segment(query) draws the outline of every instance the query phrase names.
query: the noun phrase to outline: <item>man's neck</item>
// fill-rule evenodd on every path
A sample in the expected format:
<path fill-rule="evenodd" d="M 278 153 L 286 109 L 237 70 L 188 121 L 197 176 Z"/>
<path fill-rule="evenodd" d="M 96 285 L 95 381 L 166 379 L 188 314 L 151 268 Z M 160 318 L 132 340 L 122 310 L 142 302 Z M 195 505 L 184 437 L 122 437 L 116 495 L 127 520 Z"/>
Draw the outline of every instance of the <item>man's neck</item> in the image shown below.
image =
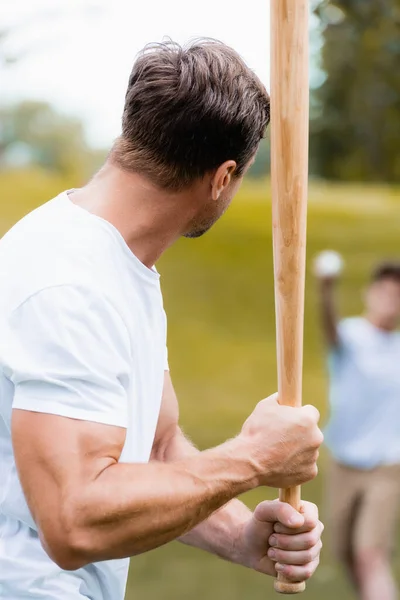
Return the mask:
<path fill-rule="evenodd" d="M 108 161 L 103 167 L 85 187 L 75 191 L 71 195 L 71 200 L 76 204 L 111 223 L 121 234 L 134 255 L 145 265 L 150 268 L 154 265 L 166 249 L 174 243 L 183 233 L 198 209 L 196 198 L 196 191 L 171 193 L 158 189 L 148 180 L 135 173 L 126 173 Z"/>

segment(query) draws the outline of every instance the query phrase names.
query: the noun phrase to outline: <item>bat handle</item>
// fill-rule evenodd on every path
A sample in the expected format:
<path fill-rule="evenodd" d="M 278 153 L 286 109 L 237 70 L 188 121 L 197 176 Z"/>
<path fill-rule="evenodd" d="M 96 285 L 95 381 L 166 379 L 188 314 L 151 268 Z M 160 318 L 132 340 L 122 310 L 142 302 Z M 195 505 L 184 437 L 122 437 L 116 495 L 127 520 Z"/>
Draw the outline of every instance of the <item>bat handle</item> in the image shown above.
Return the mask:
<path fill-rule="evenodd" d="M 274 583 L 274 588 L 276 592 L 283 594 L 295 594 L 303 592 L 306 587 L 305 582 L 289 582 L 283 575 L 279 573 Z M 299 511 L 300 511 L 301 501 L 301 489 L 299 485 L 297 487 L 280 490 L 279 497 L 281 501 L 289 503 L 292 507 Z"/>

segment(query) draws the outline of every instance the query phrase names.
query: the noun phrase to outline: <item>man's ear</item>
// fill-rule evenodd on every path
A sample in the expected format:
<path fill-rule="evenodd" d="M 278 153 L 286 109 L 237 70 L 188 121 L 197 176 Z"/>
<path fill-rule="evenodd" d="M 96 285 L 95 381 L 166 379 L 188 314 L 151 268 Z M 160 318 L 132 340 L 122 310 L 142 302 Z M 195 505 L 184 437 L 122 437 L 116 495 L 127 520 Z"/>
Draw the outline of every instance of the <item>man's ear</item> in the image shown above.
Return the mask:
<path fill-rule="evenodd" d="M 235 161 L 229 160 L 220 165 L 214 174 L 211 180 L 211 184 L 212 200 L 218 200 L 221 194 L 226 187 L 230 184 L 232 177 L 237 165 Z"/>

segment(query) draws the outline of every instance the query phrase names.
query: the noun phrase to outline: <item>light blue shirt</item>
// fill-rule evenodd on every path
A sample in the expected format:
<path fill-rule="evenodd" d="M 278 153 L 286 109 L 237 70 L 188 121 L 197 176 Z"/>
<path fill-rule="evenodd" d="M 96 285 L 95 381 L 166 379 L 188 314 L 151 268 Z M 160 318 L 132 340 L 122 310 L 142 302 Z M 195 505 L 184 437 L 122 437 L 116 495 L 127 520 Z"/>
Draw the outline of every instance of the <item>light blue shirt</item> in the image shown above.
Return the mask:
<path fill-rule="evenodd" d="M 400 332 L 386 332 L 375 327 L 365 319 L 358 317 L 343 320 L 339 325 L 339 345 L 329 356 L 330 383 L 330 398 L 331 414 L 325 433 L 325 441 L 334 458 L 341 463 L 361 469 L 371 469 L 379 465 L 400 463 Z"/>

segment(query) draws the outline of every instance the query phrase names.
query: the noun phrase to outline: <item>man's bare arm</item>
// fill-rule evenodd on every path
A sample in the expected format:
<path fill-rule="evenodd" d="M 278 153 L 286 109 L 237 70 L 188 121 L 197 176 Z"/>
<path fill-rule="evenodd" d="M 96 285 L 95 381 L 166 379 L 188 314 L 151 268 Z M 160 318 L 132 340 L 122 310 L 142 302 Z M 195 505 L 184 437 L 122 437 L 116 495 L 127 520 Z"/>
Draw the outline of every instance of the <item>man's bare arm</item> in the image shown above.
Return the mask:
<path fill-rule="evenodd" d="M 334 292 L 336 281 L 334 278 L 319 278 L 318 281 L 320 310 L 322 327 L 325 339 L 329 347 L 337 347 L 339 342 L 337 325 L 338 321 L 335 303 Z"/>
<path fill-rule="evenodd" d="M 13 441 L 16 460 L 22 485 L 33 517 L 38 527 L 42 543 L 53 560 L 65 569 L 75 569 L 92 562 L 135 555 L 159 546 L 184 534 L 236 495 L 257 485 L 257 472 L 248 457 L 246 445 L 237 438 L 221 447 L 175 463 L 125 464 L 118 462 L 125 438 L 125 431 L 121 428 L 22 410 L 13 410 Z"/>
<path fill-rule="evenodd" d="M 55 562 L 65 569 L 75 569 L 92 562 L 131 556 L 157 547 L 185 534 L 237 495 L 259 485 L 286 487 L 313 479 L 317 472 L 316 462 L 322 437 L 317 425 L 319 417 L 318 411 L 310 406 L 296 409 L 280 406 L 274 396 L 259 403 L 244 425 L 238 437 L 217 447 L 180 460 L 169 462 L 152 461 L 148 464 L 124 464 L 119 462 L 125 439 L 125 430 L 117 427 L 46 414 L 14 409 L 12 421 L 13 449 L 22 486 L 44 547 Z"/>
<path fill-rule="evenodd" d="M 203 522 L 184 535 L 180 537 L 180 541 L 188 545 L 196 547 L 233 562 L 241 562 L 243 558 L 240 553 L 240 549 L 237 540 L 240 534 L 241 526 L 248 521 L 252 513 L 243 502 L 236 499 L 232 499 Z M 179 460 L 179 457 L 193 455 L 199 452 L 183 434 L 179 428 L 169 451 L 167 452 L 166 460 Z"/>

